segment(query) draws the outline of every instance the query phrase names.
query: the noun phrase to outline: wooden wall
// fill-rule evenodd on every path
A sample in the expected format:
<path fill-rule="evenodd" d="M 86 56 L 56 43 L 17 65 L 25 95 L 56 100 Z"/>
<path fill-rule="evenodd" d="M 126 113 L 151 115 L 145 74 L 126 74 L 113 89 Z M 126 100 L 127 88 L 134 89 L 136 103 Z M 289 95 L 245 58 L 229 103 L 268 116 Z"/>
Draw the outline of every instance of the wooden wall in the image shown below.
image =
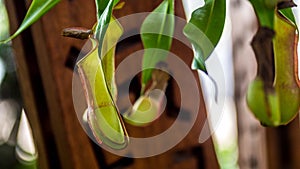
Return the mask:
<path fill-rule="evenodd" d="M 82 169 L 91 168 L 95 169 L 118 168 L 138 169 L 142 168 L 149 169 L 159 168 L 190 169 L 219 169 L 216 159 L 211 140 L 206 141 L 203 145 L 198 143 L 198 138 L 203 122 L 206 117 L 205 110 L 202 97 L 196 124 L 186 138 L 175 147 L 167 152 L 157 156 L 147 158 L 135 159 L 123 158 L 112 154 L 102 149 L 93 143 L 82 129 L 78 121 L 73 107 L 72 96 L 72 79 L 73 71 L 68 67 L 72 66 L 72 58 L 76 57 L 85 41 L 76 40 L 62 37 L 61 34 L 62 29 L 75 26 L 80 26 L 91 28 L 96 20 L 95 17 L 95 7 L 93 1 L 77 0 L 62 1 L 39 21 L 12 42 L 16 52 L 16 59 L 18 67 L 18 74 L 20 81 L 26 111 L 33 130 L 34 137 L 36 141 L 39 153 L 39 164 L 41 169 Z M 129 133 L 133 133 L 138 136 L 143 137 L 153 134 L 158 131 L 162 131 L 166 128 L 166 124 L 170 124 L 175 120 L 171 112 L 175 110 L 170 107 L 160 120 L 145 128 L 138 128 L 127 125 Z M 123 9 L 115 12 L 115 16 L 119 17 L 134 13 L 151 11 L 161 2 L 157 0 L 148 1 L 126 0 L 126 4 Z M 25 14 L 28 1 L 18 0 L 9 0 L 7 4 L 12 25 L 12 31 L 17 28 Z M 117 48 L 117 64 L 129 54 L 143 48 L 139 38 L 135 38 Z M 172 47 L 172 51 L 179 56 L 189 65 L 192 59 L 192 51 L 178 42 L 175 42 Z M 176 0 L 176 15 L 184 18 L 181 2 L 182 1 Z M 175 99 L 179 92 L 174 84 L 169 93 Z M 174 99 L 172 106 L 176 108 L 180 100 Z M 189 102 L 193 103 L 193 99 Z"/>

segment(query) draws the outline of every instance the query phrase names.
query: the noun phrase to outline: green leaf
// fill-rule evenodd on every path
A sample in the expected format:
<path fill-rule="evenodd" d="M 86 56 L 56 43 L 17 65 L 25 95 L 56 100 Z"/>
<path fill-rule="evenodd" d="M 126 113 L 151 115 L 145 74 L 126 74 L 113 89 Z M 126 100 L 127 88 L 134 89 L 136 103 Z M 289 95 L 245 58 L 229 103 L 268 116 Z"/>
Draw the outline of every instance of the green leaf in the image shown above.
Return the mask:
<path fill-rule="evenodd" d="M 287 8 L 279 10 L 279 13 L 284 16 L 285 19 L 289 20 L 290 24 L 291 23 L 296 27 L 297 27 L 296 20 L 291 8 Z"/>
<path fill-rule="evenodd" d="M 205 0 L 205 5 L 195 10 L 192 14 L 190 21 L 186 25 L 183 30 L 185 35 L 191 42 L 194 49 L 194 59 L 192 67 L 196 69 L 199 69 L 207 73 L 205 65 L 205 61 L 210 55 L 219 41 L 222 33 L 225 21 L 226 11 L 226 0 Z"/>
<path fill-rule="evenodd" d="M 296 25 L 295 17 L 294 16 L 291 9 L 292 6 L 288 7 L 286 7 L 283 9 L 278 10 L 278 7 L 279 3 L 283 3 L 285 1 L 281 0 L 271 0 L 273 1 L 267 0 L 250 0 L 251 3 L 253 7 L 258 18 L 259 23 L 261 27 L 268 27 L 268 28 L 273 30 L 274 28 L 274 19 L 275 14 L 277 11 L 281 14 L 286 17 L 286 19 L 290 20 L 290 22 Z M 292 1 L 288 2 L 287 0 L 286 3 L 290 3 L 294 4 Z"/>
<path fill-rule="evenodd" d="M 99 44 L 96 39 L 90 39 L 92 46 L 92 50 L 77 63 L 78 69 L 83 87 L 86 93 L 86 97 L 88 105 L 88 122 L 96 139 L 99 143 L 103 142 L 107 146 L 114 149 L 119 149 L 123 148 L 127 145 L 128 141 L 127 134 L 121 118 L 107 85 L 102 65 L 103 64 L 99 56 L 98 46 Z"/>
<path fill-rule="evenodd" d="M 171 46 L 173 33 L 174 33 L 174 0 L 164 0 L 161 4 L 148 15 L 144 21 L 141 27 L 141 38 L 145 49 L 143 57 L 142 74 L 142 86 L 145 86 L 151 78 L 152 69 L 151 68 L 155 67 L 157 63 L 166 59 L 168 52 L 163 51 L 169 51 Z"/>
<path fill-rule="evenodd" d="M 112 16 L 113 7 L 120 1 L 118 0 L 96 0 L 97 16 L 97 23 L 95 32 L 96 38 L 99 42 L 99 52 L 101 52 L 102 42 L 103 44 L 103 39 L 105 35 L 108 25 Z"/>
<path fill-rule="evenodd" d="M 99 17 L 101 16 L 103 12 L 106 8 L 110 0 L 96 0 L 95 3 L 96 1 L 97 14 L 97 18 L 101 18 Z M 113 6 L 114 6 L 121 0 L 113 0 Z"/>
<path fill-rule="evenodd" d="M 16 32 L 10 37 L 3 42 L 6 43 L 11 40 L 17 36 L 23 31 L 39 19 L 46 13 L 56 5 L 60 0 L 33 0 L 30 6 L 22 23 Z"/>
<path fill-rule="evenodd" d="M 273 0 L 272 1 L 266 0 L 250 0 L 250 2 L 252 5 L 258 18 L 259 23 L 261 27 L 267 27 L 271 29 L 273 29 L 274 25 L 274 18 L 275 10 L 277 3 L 277 1 Z"/>

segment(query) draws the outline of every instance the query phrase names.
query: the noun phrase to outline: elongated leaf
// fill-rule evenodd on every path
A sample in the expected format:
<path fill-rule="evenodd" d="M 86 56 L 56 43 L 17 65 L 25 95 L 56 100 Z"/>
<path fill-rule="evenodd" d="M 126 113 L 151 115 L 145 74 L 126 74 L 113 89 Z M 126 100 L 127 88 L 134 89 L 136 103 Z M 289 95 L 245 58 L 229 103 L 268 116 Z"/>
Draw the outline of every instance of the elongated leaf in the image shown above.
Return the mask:
<path fill-rule="evenodd" d="M 106 82 L 101 60 L 99 56 L 98 47 L 98 41 L 95 39 L 90 39 L 92 46 L 92 50 L 83 58 L 77 63 L 78 68 L 83 87 L 85 89 L 88 106 L 88 122 L 90 126 L 95 137 L 99 143 L 103 142 L 107 146 L 114 149 L 119 149 L 124 148 L 127 144 L 128 140 L 126 131 L 119 113 L 109 91 L 109 89 Z"/>
<path fill-rule="evenodd" d="M 99 17 L 101 16 L 103 12 L 106 8 L 110 0 L 96 0 L 95 3 L 96 1 L 97 14 L 97 18 L 101 18 Z M 114 6 L 121 0 L 113 0 L 113 6 Z"/>
<path fill-rule="evenodd" d="M 291 22 L 297 29 L 298 31 L 297 23 L 296 25 L 296 20 L 291 8 L 285 8 L 287 9 L 283 9 L 279 10 L 279 13 L 283 15 L 285 19 L 289 20 L 289 22 Z"/>
<path fill-rule="evenodd" d="M 99 42 L 99 52 L 101 52 L 102 42 L 103 44 L 103 39 L 105 35 L 108 25 L 112 16 L 113 7 L 120 1 L 118 0 L 96 0 L 97 16 L 97 23 L 95 32 L 96 38 Z"/>
<path fill-rule="evenodd" d="M 5 43 L 11 40 L 17 36 L 23 31 L 35 22 L 51 9 L 61 0 L 33 0 L 22 23 L 18 29 L 11 37 L 4 41 L 4 43 Z"/>
<path fill-rule="evenodd" d="M 145 49 L 143 58 L 142 86 L 145 86 L 151 78 L 152 69 L 159 62 L 165 60 L 167 56 L 167 52 L 163 52 L 170 49 L 172 41 L 172 37 L 174 32 L 174 0 L 165 0 L 151 13 L 150 13 L 144 21 L 141 28 L 141 36 L 143 44 Z"/>
<path fill-rule="evenodd" d="M 194 48 L 194 60 L 191 68 L 199 69 L 207 73 L 205 65 L 205 61 L 209 56 L 212 52 L 219 41 L 222 33 L 225 21 L 226 9 L 226 0 L 205 0 L 205 5 L 197 9 L 193 12 L 190 20 L 184 28 L 184 32 L 185 36 L 189 39 L 192 44 Z"/>
<path fill-rule="evenodd" d="M 275 10 L 277 3 L 275 0 L 270 1 L 262 0 L 250 0 L 250 2 L 252 5 L 258 18 L 259 23 L 261 27 L 268 27 L 269 29 L 273 29 L 274 25 L 274 18 Z M 271 3 L 266 3 L 268 2 L 273 2 Z"/>

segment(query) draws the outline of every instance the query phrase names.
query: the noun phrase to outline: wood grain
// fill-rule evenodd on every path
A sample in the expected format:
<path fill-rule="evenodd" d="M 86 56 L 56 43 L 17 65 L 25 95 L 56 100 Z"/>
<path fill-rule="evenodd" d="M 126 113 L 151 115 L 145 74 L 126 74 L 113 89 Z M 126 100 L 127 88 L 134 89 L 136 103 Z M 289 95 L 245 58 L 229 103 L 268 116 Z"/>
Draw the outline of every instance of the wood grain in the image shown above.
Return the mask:
<path fill-rule="evenodd" d="M 39 21 L 30 28 L 31 34 L 30 33 L 31 41 L 23 38 L 23 43 L 16 41 L 15 46 L 18 49 L 17 54 L 17 59 L 19 66 L 19 74 L 21 81 L 22 92 L 26 109 L 29 113 L 28 117 L 32 125 L 35 139 L 36 139 L 39 153 L 39 161 L 41 169 L 55 168 L 68 169 L 80 169 L 91 168 L 95 169 L 106 168 L 110 166 L 123 165 L 122 160 L 133 161 L 129 165 L 123 168 L 133 169 L 180 168 L 200 168 L 215 169 L 219 168 L 214 151 L 212 143 L 210 139 L 203 144 L 198 144 L 198 138 L 206 116 L 202 95 L 200 91 L 201 100 L 197 100 L 200 104 L 196 123 L 186 137 L 176 146 L 170 150 L 160 155 L 148 158 L 134 159 L 127 159 L 112 154 L 91 143 L 91 141 L 83 130 L 76 116 L 72 99 L 72 81 L 73 71 L 64 65 L 69 58 L 70 50 L 75 49 L 80 50 L 84 43 L 84 41 L 61 37 L 61 32 L 64 28 L 73 27 L 82 27 L 91 28 L 94 24 L 96 20 L 95 8 L 94 3 L 81 0 L 69 0 L 67 1 L 62 1 L 55 7 L 51 10 Z M 128 132 L 133 135 L 139 137 L 148 137 L 164 131 L 174 122 L 175 118 L 169 116 L 170 112 L 165 112 L 161 118 L 149 126 L 144 128 L 139 128 L 127 125 Z M 149 1 L 145 1 L 127 0 L 125 6 L 120 10 L 114 12 L 116 18 L 139 12 L 151 12 L 160 2 L 159 0 Z M 135 40 L 131 40 L 121 46 L 118 45 L 116 60 L 116 65 L 133 52 L 143 48 L 139 38 Z M 181 58 L 187 65 L 191 64 L 193 54 L 190 48 L 175 40 L 172 48 L 172 52 Z M 175 83 L 169 90 L 171 94 L 172 103 L 171 107 L 175 108 L 166 111 L 175 111 L 180 104 L 180 92 Z M 32 66 L 28 59 L 30 53 L 22 53 L 22 49 L 26 48 L 25 43 L 31 43 L 32 50 L 34 55 L 33 60 L 35 64 L 34 70 L 29 71 L 27 68 Z M 184 14 L 182 7 L 181 0 L 176 1 L 176 14 L 183 18 Z M 138 29 L 133 20 L 132 23 L 126 23 L 130 30 Z M 158 143 L 148 148 L 159 149 L 163 143 Z M 18 4 L 15 3 L 10 5 L 13 10 L 17 8 Z M 185 152 L 185 156 L 182 157 L 178 156 L 178 152 Z M 39 79 L 32 79 L 32 74 L 37 74 Z M 51 140 L 52 147 L 48 145 L 47 139 Z M 193 105 L 195 101 L 190 99 L 189 105 Z M 193 75 L 198 79 L 196 71 Z M 14 23 L 14 28 L 20 23 Z M 16 10 L 11 13 L 19 13 Z M 189 106 L 185 107 L 189 111 Z M 183 73 L 179 76 L 184 77 Z M 50 159 L 53 157 L 54 161 Z"/>

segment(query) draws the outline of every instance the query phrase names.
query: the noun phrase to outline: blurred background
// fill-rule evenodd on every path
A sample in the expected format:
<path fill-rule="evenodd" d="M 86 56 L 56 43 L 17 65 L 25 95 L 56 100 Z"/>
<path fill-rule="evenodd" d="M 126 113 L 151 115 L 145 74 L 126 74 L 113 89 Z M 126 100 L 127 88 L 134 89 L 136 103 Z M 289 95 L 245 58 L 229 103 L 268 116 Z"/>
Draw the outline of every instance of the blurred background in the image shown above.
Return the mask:
<path fill-rule="evenodd" d="M 199 81 L 198 85 L 202 87 L 200 105 L 196 123 L 188 135 L 176 146 L 167 152 L 153 157 L 136 159 L 116 156 L 102 149 L 91 140 L 83 130 L 77 118 L 73 107 L 72 96 L 72 85 L 73 67 L 84 41 L 76 40 L 62 37 L 61 32 L 64 28 L 78 26 L 91 28 L 96 20 L 94 1 L 74 0 L 63 0 L 40 20 L 10 43 L 0 46 L 0 169 L 84 169 L 88 168 L 99 169 L 152 169 L 156 168 L 181 169 L 233 169 L 237 168 L 246 169 L 300 169 L 300 130 L 298 117 L 287 126 L 272 128 L 262 127 L 248 109 L 245 100 L 245 94 L 249 83 L 256 75 L 256 62 L 250 43 L 257 29 L 257 24 L 254 12 L 248 0 L 228 0 L 225 29 L 220 42 L 215 52 L 224 70 L 226 87 L 224 94 L 226 98 L 221 121 L 217 126 L 212 125 L 208 126 L 215 134 L 203 143 L 199 143 L 199 136 L 207 118 L 213 121 L 216 113 L 209 108 L 210 103 L 206 102 L 211 97 L 209 89 L 210 82 L 203 77 L 200 72 L 194 71 L 194 75 Z M 147 127 L 136 127 L 126 124 L 127 132 L 137 137 L 147 137 L 155 135 L 167 129 L 176 119 L 180 103 L 180 92 L 175 80 L 170 80 L 167 90 L 168 101 L 166 110 L 160 118 Z M 31 1 L 27 0 L 0 0 L 0 40 L 8 37 L 10 33 L 15 31 L 22 21 Z M 125 0 L 125 6 L 119 10 L 115 10 L 114 14 L 116 18 L 139 12 L 150 12 L 162 1 L 158 0 L 145 1 Z M 117 46 L 116 59 L 117 65 L 130 54 L 143 48 L 140 37 L 134 36 L 121 41 Z M 203 1 L 175 0 L 176 16 L 188 19 L 193 10 L 203 5 Z M 186 64 L 191 65 L 193 57 L 193 50 L 174 39 L 171 51 L 182 59 Z M 133 98 L 138 98 L 139 79 L 132 79 L 130 91 Z M 124 34 L 140 29 L 134 23 L 127 23 L 129 28 Z M 300 14 L 299 7 L 294 9 L 295 15 L 299 19 Z M 189 118 L 189 108 L 185 107 L 186 113 Z M 154 143 L 152 148 L 160 148 Z M 295 0 L 296 5 L 300 2 Z"/>

